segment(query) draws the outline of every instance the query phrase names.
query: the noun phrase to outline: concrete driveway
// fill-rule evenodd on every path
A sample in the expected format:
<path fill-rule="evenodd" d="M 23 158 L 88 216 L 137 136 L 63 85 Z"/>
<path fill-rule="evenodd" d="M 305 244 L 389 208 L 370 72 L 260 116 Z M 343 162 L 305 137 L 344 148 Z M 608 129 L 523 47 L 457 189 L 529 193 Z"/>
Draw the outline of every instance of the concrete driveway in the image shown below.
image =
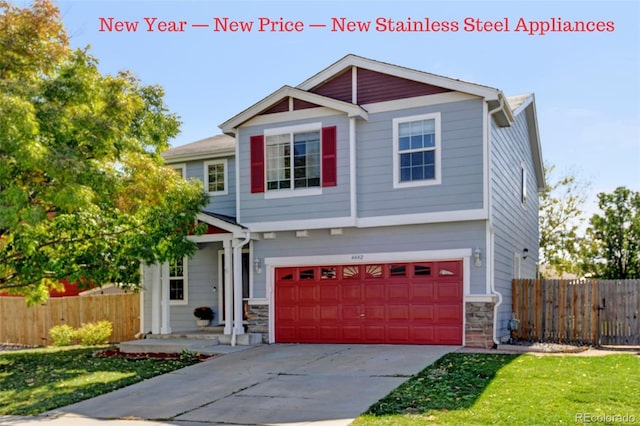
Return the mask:
<path fill-rule="evenodd" d="M 175 425 L 230 424 L 239 425 L 346 425 L 373 404 L 411 376 L 449 352 L 457 350 L 459 346 L 349 345 L 316 345 L 276 344 L 252 347 L 242 351 L 231 353 L 82 402 L 47 413 L 43 416 L 28 418 L 13 418 L 14 424 L 62 425 L 125 424 L 129 426 L 148 424 L 144 420 Z M 0 424 L 12 420 L 0 417 Z"/>

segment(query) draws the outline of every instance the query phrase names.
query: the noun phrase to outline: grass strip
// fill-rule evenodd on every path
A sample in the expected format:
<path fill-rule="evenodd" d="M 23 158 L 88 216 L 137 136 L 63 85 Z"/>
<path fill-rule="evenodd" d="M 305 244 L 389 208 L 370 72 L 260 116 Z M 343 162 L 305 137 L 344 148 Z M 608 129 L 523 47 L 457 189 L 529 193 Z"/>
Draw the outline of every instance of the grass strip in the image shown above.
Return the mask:
<path fill-rule="evenodd" d="M 96 348 L 54 348 L 11 352 L 0 354 L 0 415 L 34 415 L 100 395 L 131 384 L 199 362 L 196 358 L 187 356 L 176 359 L 157 359 L 110 357 L 93 357 Z"/>
<path fill-rule="evenodd" d="M 640 423 L 640 357 L 628 354 L 593 357 L 478 354 L 453 353 L 445 356 L 413 377 L 374 405 L 353 424 L 358 426 L 369 425 L 508 425 L 585 424 L 599 420 L 600 424 Z"/>

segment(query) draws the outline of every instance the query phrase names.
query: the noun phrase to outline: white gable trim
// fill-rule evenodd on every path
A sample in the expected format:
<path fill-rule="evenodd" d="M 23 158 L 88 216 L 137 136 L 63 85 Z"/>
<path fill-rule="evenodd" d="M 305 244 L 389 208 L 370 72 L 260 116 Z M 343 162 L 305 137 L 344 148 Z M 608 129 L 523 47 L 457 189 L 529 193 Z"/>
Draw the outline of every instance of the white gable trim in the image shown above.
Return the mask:
<path fill-rule="evenodd" d="M 212 216 L 200 212 L 197 216 L 197 220 L 204 223 L 227 231 L 235 237 L 243 237 L 248 231 L 239 225 L 235 225 Z M 231 236 L 224 234 L 206 234 L 204 235 L 195 235 L 187 237 L 191 240 L 197 242 L 204 242 L 207 236 L 210 237 L 217 236 L 216 241 L 229 238 Z"/>
<path fill-rule="evenodd" d="M 527 125 L 532 157 L 537 183 L 538 192 L 544 191 L 546 187 L 544 168 L 538 125 L 536 108 L 535 107 L 535 103 L 532 95 L 531 101 L 529 101 L 525 110 L 528 123 Z"/>
<path fill-rule="evenodd" d="M 494 88 L 479 85 L 424 72 L 377 61 L 351 54 L 346 56 L 297 86 L 297 88 L 304 90 L 309 90 L 315 87 L 346 69 L 350 67 L 357 67 L 379 72 L 419 82 L 449 89 L 482 97 L 488 100 L 497 100 L 499 91 Z"/>
<path fill-rule="evenodd" d="M 231 134 L 235 134 L 236 129 L 247 121 L 286 98 L 295 98 L 345 113 L 350 117 L 358 117 L 368 120 L 368 113 L 360 106 L 312 93 L 288 86 L 283 87 L 265 98 L 229 120 L 221 124 L 220 127 L 224 133 Z"/>
<path fill-rule="evenodd" d="M 530 144 L 533 164 L 537 182 L 537 188 L 539 192 L 542 192 L 546 186 L 543 160 L 539 133 L 535 100 L 535 94 L 530 94 L 513 112 L 514 117 L 524 112 L 527 123 L 528 136 Z"/>
<path fill-rule="evenodd" d="M 188 154 L 176 156 L 165 160 L 165 164 L 171 167 L 175 167 L 181 164 L 185 164 L 189 161 L 196 161 L 198 160 L 209 159 L 228 158 L 233 157 L 235 152 L 235 147 L 234 149 L 222 152 L 223 151 L 207 152 L 203 152 L 192 154 Z"/>
<path fill-rule="evenodd" d="M 435 105 L 440 105 L 446 103 L 451 103 L 469 100 L 475 100 L 479 99 L 478 96 L 457 92 L 448 92 L 442 93 L 395 100 L 362 105 L 370 114 L 394 111 L 419 107 Z"/>
<path fill-rule="evenodd" d="M 260 115 L 251 118 L 242 124 L 242 126 L 252 126 L 265 125 L 280 124 L 284 121 L 293 121 L 309 119 L 317 119 L 323 117 L 336 116 L 336 110 L 325 107 L 318 107 L 316 108 L 310 108 L 287 112 L 283 112 Z"/>

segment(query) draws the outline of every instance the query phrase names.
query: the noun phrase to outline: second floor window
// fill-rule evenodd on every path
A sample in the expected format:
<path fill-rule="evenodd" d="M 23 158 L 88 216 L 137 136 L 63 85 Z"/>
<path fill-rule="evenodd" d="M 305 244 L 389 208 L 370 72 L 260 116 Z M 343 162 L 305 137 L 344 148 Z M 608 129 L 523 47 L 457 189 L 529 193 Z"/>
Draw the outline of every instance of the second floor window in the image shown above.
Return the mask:
<path fill-rule="evenodd" d="M 270 129 L 266 129 L 263 134 L 257 134 L 249 137 L 250 159 L 250 183 L 251 193 L 265 193 L 265 198 L 279 198 L 293 196 L 318 195 L 322 193 L 322 187 L 337 187 L 337 161 L 338 157 L 337 146 L 337 126 L 322 127 L 322 123 L 309 123 L 305 124 Z"/>
<path fill-rule="evenodd" d="M 227 193 L 226 164 L 226 160 L 217 160 L 213 161 L 209 161 L 204 163 L 204 177 L 205 191 L 210 195 L 222 195 Z"/>
<path fill-rule="evenodd" d="M 267 190 L 294 189 L 320 187 L 320 131 L 292 133 L 266 136 L 266 172 Z"/>
<path fill-rule="evenodd" d="M 394 186 L 397 187 L 416 186 L 440 183 L 440 113 L 394 119 Z"/>

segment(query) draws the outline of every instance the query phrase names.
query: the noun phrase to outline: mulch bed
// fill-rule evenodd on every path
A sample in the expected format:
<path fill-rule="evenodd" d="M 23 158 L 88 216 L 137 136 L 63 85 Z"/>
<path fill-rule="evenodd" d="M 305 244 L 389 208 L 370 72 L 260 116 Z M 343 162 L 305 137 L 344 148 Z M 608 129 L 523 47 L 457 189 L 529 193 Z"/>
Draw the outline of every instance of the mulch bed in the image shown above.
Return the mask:
<path fill-rule="evenodd" d="M 125 353 L 116 348 L 107 349 L 94 352 L 94 357 L 115 357 L 137 359 L 179 359 L 185 357 L 185 355 L 178 353 Z M 210 355 L 194 353 L 186 356 L 203 361 L 211 358 L 215 355 Z"/>

